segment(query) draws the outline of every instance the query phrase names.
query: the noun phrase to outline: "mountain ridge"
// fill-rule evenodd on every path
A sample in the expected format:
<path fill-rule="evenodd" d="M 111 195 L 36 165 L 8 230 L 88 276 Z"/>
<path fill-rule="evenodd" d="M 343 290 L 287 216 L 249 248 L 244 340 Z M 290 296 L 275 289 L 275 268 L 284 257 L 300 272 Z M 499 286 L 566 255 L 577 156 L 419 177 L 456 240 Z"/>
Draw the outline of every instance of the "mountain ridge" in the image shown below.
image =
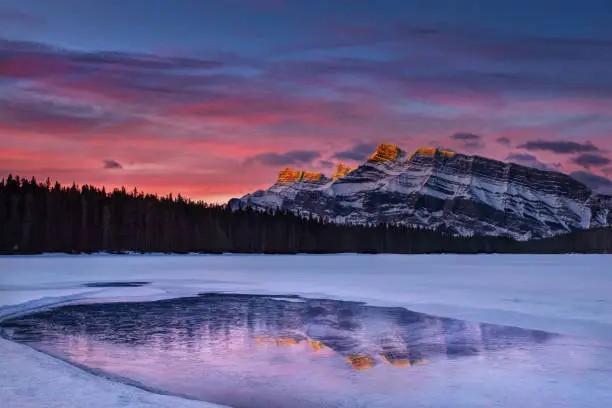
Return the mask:
<path fill-rule="evenodd" d="M 333 222 L 363 224 L 389 223 L 437 229 L 460 235 L 480 235 L 509 236 L 517 239 L 544 238 L 563 233 L 612 225 L 612 197 L 596 193 L 584 184 L 564 173 L 541 170 L 479 156 L 472 156 L 435 148 L 420 148 L 410 155 L 395 145 L 383 143 L 364 162 L 354 169 L 340 171 L 341 163 L 332 178 L 321 175 L 317 180 L 300 178 L 287 183 L 276 183 L 266 190 L 260 190 L 229 202 L 232 208 L 250 207 L 262 210 L 281 209 L 307 216 L 311 215 L 328 219 Z"/>

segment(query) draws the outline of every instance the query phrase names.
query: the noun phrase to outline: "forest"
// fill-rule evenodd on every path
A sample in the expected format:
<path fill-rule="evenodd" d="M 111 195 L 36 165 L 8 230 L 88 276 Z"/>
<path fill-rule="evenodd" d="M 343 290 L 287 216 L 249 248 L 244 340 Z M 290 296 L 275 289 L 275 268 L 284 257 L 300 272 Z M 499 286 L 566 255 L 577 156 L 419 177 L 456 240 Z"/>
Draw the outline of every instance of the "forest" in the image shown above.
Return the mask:
<path fill-rule="evenodd" d="M 145 194 L 136 190 L 116 189 L 109 192 L 93 186 L 63 186 L 58 183 L 44 182 L 10 175 L 0 181 L 0 254 L 75 253 L 109 252 L 114 253 L 135 252 L 196 253 L 256 253 L 279 254 L 314 253 L 393 253 L 404 254 L 451 253 L 612 253 L 612 228 L 574 232 L 545 239 L 521 242 L 505 237 L 462 237 L 438 231 L 395 225 L 375 225 L 371 226 L 338 224 L 315 218 L 306 218 L 282 211 L 263 212 L 247 209 L 232 211 L 228 206 L 214 205 L 192 201 L 181 196 Z"/>

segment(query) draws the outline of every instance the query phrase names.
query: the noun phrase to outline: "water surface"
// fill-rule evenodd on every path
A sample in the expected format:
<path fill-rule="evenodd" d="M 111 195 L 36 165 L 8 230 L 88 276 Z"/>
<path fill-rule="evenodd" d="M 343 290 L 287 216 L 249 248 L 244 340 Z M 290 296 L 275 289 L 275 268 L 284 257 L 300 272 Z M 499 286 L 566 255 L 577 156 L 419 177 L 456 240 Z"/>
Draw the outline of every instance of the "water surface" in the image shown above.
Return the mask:
<path fill-rule="evenodd" d="M 487 407 L 612 406 L 608 389 L 610 350 L 602 345 L 535 330 L 471 322 L 416 313 L 403 308 L 375 307 L 360 303 L 323 299 L 306 299 L 294 296 L 264 296 L 210 293 L 195 297 L 147 302 L 120 302 L 70 305 L 6 321 L 1 325 L 5 336 L 89 369 L 126 379 L 155 390 L 242 408 L 267 407 Z"/>

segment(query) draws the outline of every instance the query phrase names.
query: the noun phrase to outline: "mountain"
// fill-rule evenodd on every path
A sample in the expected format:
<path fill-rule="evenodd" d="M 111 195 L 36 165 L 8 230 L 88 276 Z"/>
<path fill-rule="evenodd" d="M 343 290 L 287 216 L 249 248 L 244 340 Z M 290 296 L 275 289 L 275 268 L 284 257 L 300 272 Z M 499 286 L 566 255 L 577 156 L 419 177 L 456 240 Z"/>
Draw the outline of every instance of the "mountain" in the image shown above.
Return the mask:
<path fill-rule="evenodd" d="M 323 222 L 319 217 L 305 218 L 283 211 L 232 210 L 226 206 L 209 205 L 169 196 L 161 197 L 118 188 L 109 193 L 104 190 L 90 185 L 62 187 L 59 183 L 42 183 L 9 175 L 7 179 L 0 178 L 0 254 L 27 254 L 57 252 L 73 253 L 110 252 L 178 252 L 220 253 L 224 252 L 285 254 L 308 253 L 397 253 L 405 254 L 448 253 L 612 253 L 612 227 L 584 230 L 543 239 L 519 241 L 507 237 L 481 236 L 465 237 L 402 225 L 357 225 Z"/>
<path fill-rule="evenodd" d="M 301 215 L 322 217 L 338 223 L 372 224 L 389 223 L 431 228 L 462 235 L 477 235 L 508 236 L 522 240 L 547 237 L 568 232 L 612 225 L 612 197 L 598 194 L 576 179 L 562 173 L 537 169 L 476 156 L 471 156 L 438 149 L 422 148 L 411 154 L 394 145 L 382 143 L 366 161 L 353 170 L 341 164 L 331 179 L 319 173 L 286 169 L 282 170 L 276 183 L 266 190 L 258 190 L 239 199 L 232 199 L 229 204 L 233 209 L 248 207 L 263 210 L 279 209 L 291 211 Z"/>
<path fill-rule="evenodd" d="M 597 193 L 604 195 L 612 195 L 612 181 L 605 177 L 599 176 L 587 171 L 575 171 L 571 173 L 570 172 L 570 176 L 582 183 L 586 185 L 590 188 Z"/>

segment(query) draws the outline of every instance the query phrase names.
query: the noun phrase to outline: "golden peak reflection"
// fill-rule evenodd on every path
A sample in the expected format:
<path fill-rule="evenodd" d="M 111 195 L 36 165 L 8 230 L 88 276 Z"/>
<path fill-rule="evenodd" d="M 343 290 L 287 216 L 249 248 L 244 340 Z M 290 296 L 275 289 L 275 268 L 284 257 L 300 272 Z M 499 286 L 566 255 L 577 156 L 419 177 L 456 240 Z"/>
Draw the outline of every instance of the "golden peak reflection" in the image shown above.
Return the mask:
<path fill-rule="evenodd" d="M 427 371 L 445 373 L 450 364 L 455 367 L 467 366 L 480 356 L 492 361 L 519 353 L 530 349 L 540 354 L 543 344 L 557 336 L 545 332 L 471 322 L 419 313 L 396 307 L 377 307 L 358 302 L 302 298 L 297 301 L 266 295 L 204 293 L 196 297 L 143 302 L 120 302 L 69 305 L 3 321 L 1 327 L 11 338 L 86 367 L 136 381 L 144 385 L 228 406 L 257 407 L 282 407 L 353 406 L 355 396 L 370 393 L 381 395 L 381 387 L 388 387 L 389 392 L 418 392 L 419 373 L 410 374 L 418 369 L 409 367 L 433 362 Z M 332 398 L 342 390 L 350 397 L 343 403 L 319 399 L 321 387 L 329 387 L 326 397 Z M 306 394 L 317 400 L 311 405 L 301 405 Z M 301 388 L 311 379 L 317 379 L 311 388 Z"/>
<path fill-rule="evenodd" d="M 258 336 L 254 339 L 259 343 L 264 344 L 273 344 L 279 346 L 294 346 L 303 344 L 307 344 L 314 352 L 318 352 L 322 350 L 327 348 L 321 341 L 313 340 L 309 338 L 298 339 L 290 337 L 279 337 L 279 338 L 264 336 Z"/>
<path fill-rule="evenodd" d="M 392 355 L 381 355 L 382 358 L 386 363 L 396 367 L 406 367 L 422 365 L 428 364 L 428 360 L 422 359 L 413 360 L 407 359 L 398 359 Z"/>
<path fill-rule="evenodd" d="M 358 371 L 368 370 L 374 366 L 374 361 L 371 357 L 364 355 L 355 354 L 351 354 L 344 359 L 351 364 L 352 368 Z"/>
<path fill-rule="evenodd" d="M 262 336 L 259 336 L 255 338 L 258 343 L 267 344 L 274 344 L 278 346 L 290 346 L 297 345 L 301 342 L 300 341 L 294 338 L 278 338 Z"/>
<path fill-rule="evenodd" d="M 322 343 L 322 342 L 314 340 L 308 339 L 308 343 L 311 348 L 314 352 L 318 352 L 325 348 L 327 347 Z"/>
<path fill-rule="evenodd" d="M 293 346 L 298 344 L 298 342 L 296 339 L 292 338 L 280 338 L 276 340 L 278 346 Z"/>

